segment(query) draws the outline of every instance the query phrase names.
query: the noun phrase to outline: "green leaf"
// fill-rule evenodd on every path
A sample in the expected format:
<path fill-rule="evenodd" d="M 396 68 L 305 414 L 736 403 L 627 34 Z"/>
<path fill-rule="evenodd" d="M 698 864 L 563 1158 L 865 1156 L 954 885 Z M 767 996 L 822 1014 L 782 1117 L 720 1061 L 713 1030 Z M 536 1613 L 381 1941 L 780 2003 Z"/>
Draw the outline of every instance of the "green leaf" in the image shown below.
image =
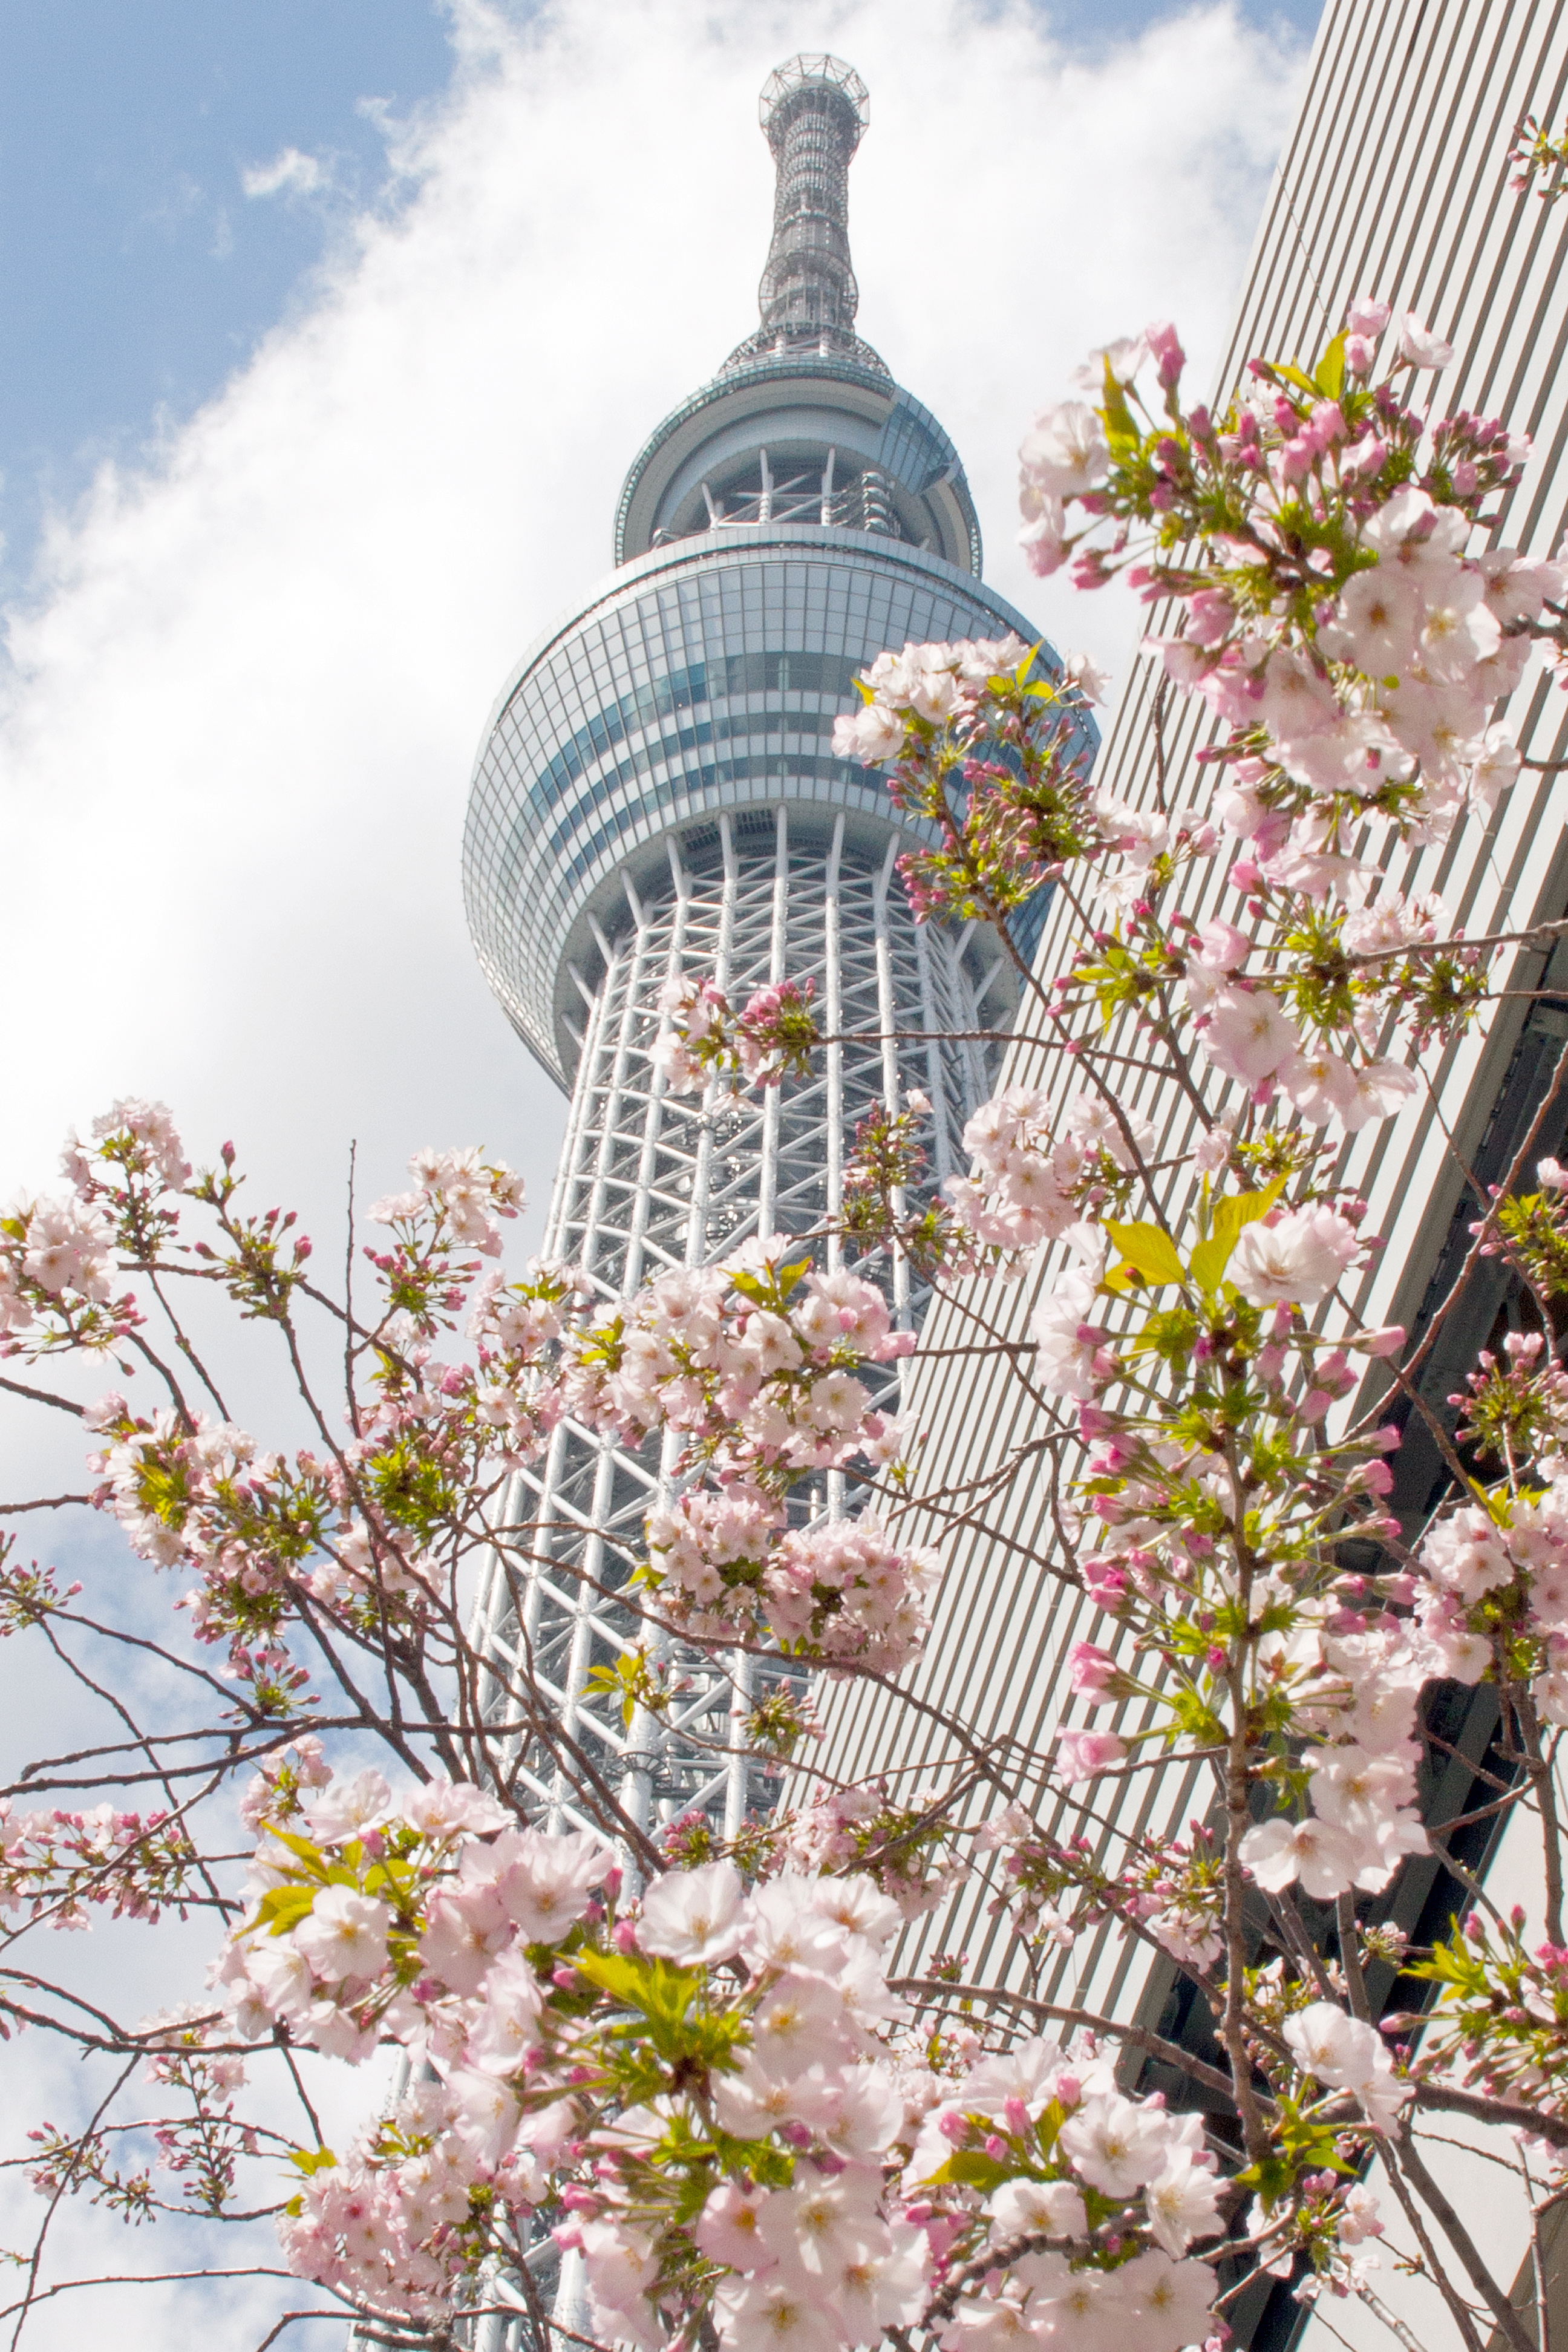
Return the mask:
<path fill-rule="evenodd" d="M 389 1855 L 384 1861 L 374 1864 L 363 1874 L 362 1884 L 366 1895 L 385 1895 L 384 1898 L 396 1903 L 409 1888 L 414 1874 L 408 1862 Z"/>
<path fill-rule="evenodd" d="M 1227 1264 L 1235 1245 L 1234 1241 L 1223 1241 L 1215 1235 L 1196 1244 L 1192 1252 L 1190 1264 L 1193 1278 L 1205 1294 L 1217 1293 L 1223 1280 Z"/>
<path fill-rule="evenodd" d="M 1126 1224 L 1107 1221 L 1107 1230 L 1126 1261 L 1147 1279 L 1156 1284 L 1185 1282 L 1185 1273 L 1170 1236 L 1159 1226 L 1150 1223 Z"/>
<path fill-rule="evenodd" d="M 269 1890 L 262 1896 L 258 1908 L 258 1923 L 267 1922 L 273 1936 L 286 1933 L 312 1911 L 315 1890 L 296 1885 L 287 1885 Z"/>
<path fill-rule="evenodd" d="M 321 1851 L 312 1842 L 268 1823 L 268 1834 L 297 1856 L 318 1874 L 321 1874 L 325 1867 L 324 1858 Z"/>
<path fill-rule="evenodd" d="M 1285 1178 L 1276 1175 L 1263 1190 L 1226 1195 L 1215 1206 L 1212 1223 L 1212 1235 L 1234 1244 L 1245 1226 L 1265 1215 L 1275 1204 L 1283 1190 Z"/>
<path fill-rule="evenodd" d="M 623 1656 L 613 1664 L 600 1664 L 591 1669 L 587 1678 L 588 1687 L 619 1698 L 624 1727 L 629 1730 L 636 1710 L 646 1661 L 639 1653 L 635 1652 Z"/>
<path fill-rule="evenodd" d="M 976 2150 L 956 2150 L 929 2179 L 929 2184 L 963 2183 L 989 2194 L 1008 2179 L 1017 2177 L 1017 2168 L 999 2162 Z"/>
<path fill-rule="evenodd" d="M 640 2007 L 645 1973 L 644 1966 L 626 1957 L 582 1950 L 573 1954 L 573 1965 L 578 1972 L 626 2005 Z"/>
<path fill-rule="evenodd" d="M 744 1270 L 732 1273 L 730 1277 L 731 1288 L 755 1304 L 772 1311 L 782 1311 L 790 1295 L 811 1267 L 812 1260 L 808 1257 L 780 1266 L 776 1283 Z"/>
<path fill-rule="evenodd" d="M 1108 357 L 1104 365 L 1104 405 L 1102 411 L 1108 439 L 1112 447 L 1137 446 L 1141 437 L 1121 385 L 1115 376 Z"/>
<path fill-rule="evenodd" d="M 657 1958 L 649 1961 L 634 1960 L 621 1955 L 578 1951 L 572 1955 L 572 1964 L 576 1970 L 626 2005 L 639 2010 L 651 2020 L 672 2025 L 683 2017 L 702 1979 L 700 1970 L 680 1969 Z"/>
<path fill-rule="evenodd" d="M 315 2149 L 295 2149 L 290 2151 L 289 2160 L 302 2173 L 308 2177 L 320 2170 L 335 2166 L 337 2159 L 330 2148 L 323 2147 Z"/>
<path fill-rule="evenodd" d="M 1263 1190 L 1226 1195 L 1215 1207 L 1211 1235 L 1194 1248 L 1191 1260 L 1193 1276 L 1206 1294 L 1218 1291 L 1240 1233 L 1247 1225 L 1267 1214 L 1283 1189 L 1284 1177 L 1275 1177 Z"/>
<path fill-rule="evenodd" d="M 1327 399 L 1337 402 L 1343 388 L 1345 371 L 1345 334 L 1342 330 L 1330 342 L 1319 362 L 1316 373 L 1316 386 Z"/>

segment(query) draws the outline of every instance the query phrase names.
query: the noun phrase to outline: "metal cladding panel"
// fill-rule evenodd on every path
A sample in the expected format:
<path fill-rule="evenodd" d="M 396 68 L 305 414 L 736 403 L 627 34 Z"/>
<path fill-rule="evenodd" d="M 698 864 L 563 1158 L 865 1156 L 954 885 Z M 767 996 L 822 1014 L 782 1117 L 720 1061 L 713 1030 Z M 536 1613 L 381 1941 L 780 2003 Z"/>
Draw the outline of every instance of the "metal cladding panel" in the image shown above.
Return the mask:
<path fill-rule="evenodd" d="M 1568 211 L 1510 191 L 1504 156 L 1523 114 L 1556 124 L 1568 102 L 1568 5 L 1560 0 L 1328 0 L 1301 106 L 1264 216 L 1220 378 L 1222 394 L 1254 352 L 1310 363 L 1358 294 L 1378 294 L 1453 341 L 1455 362 L 1421 387 L 1427 413 L 1500 413 L 1533 436 L 1534 455 L 1500 519 L 1493 542 L 1550 554 L 1568 521 L 1568 303 L 1563 269 Z M 1052 1493 L 1078 1451 L 1070 1420 L 1036 1408 L 1001 1356 L 922 1363 L 923 1355 L 968 1336 L 960 1315 L 939 1303 L 914 1360 L 911 1413 L 924 1435 L 922 1482 L 931 1501 L 912 1536 L 940 1546 L 946 1564 L 931 1642 L 904 1683 L 921 1701 L 954 1711 L 1031 1783 L 1038 1820 L 1059 1831 L 1070 1813 L 1045 1761 L 1055 1727 L 1090 1720 L 1066 1687 L 1065 1655 L 1080 1638 L 1114 1643 L 1115 1630 L 1053 1566 Z M 1403 1116 L 1345 1140 L 1338 1174 L 1369 1201 L 1366 1230 L 1385 1236 L 1353 1302 L 1356 1325 L 1412 1324 L 1440 1291 L 1444 1255 L 1474 1213 L 1443 1130 L 1483 1181 L 1524 1131 L 1568 1023 L 1564 1011 L 1499 1003 L 1488 1025 L 1422 1067 L 1423 1097 Z M 1477 936 L 1568 912 L 1568 716 L 1561 691 L 1532 668 L 1504 714 L 1531 766 L 1491 819 L 1468 817 L 1444 845 L 1385 855 L 1389 881 L 1407 892 L 1440 892 L 1454 920 Z M 924 1950 L 967 1948 L 972 1977 L 1112 2016 L 1157 2015 L 1171 1971 L 1149 1944 L 1105 1927 L 1033 1971 L 979 1876 L 908 1939 L 911 1970 Z M 1157 664 L 1133 660 L 1099 756 L 1097 783 L 1135 804 L 1153 801 L 1157 750 L 1169 803 L 1179 808 L 1206 797 L 1193 753 L 1220 731 L 1199 702 L 1163 692 Z M 951 1735 L 887 1694 L 867 1688 L 835 1701 L 823 1766 L 843 1777 L 929 1762 L 933 1786 L 947 1780 Z M 1196 1769 L 1169 1765 L 1102 1784 L 1095 1810 L 1106 1860 L 1138 1829 L 1180 1831 L 1201 1794 Z M 1154 1122 L 1173 1220 L 1192 1202 L 1193 1114 L 1172 1083 L 1138 1075 L 1123 1100 Z M 1065 1257 L 1051 1251 L 1021 1286 L 987 1297 L 1000 1336 L 1022 1338 L 1035 1297 L 1050 1289 Z M 1067 1100 L 1077 1091 L 1070 1066 L 1025 1037 L 1010 1051 L 1006 1076 Z M 1067 967 L 1075 919 L 1060 898 L 1048 911 L 1035 971 L 1043 977 Z M 963 1525 L 977 1487 L 1017 1446 L 1030 1447 L 982 1529 Z M 1242 2340 L 1280 2345 L 1295 2321 L 1278 2306 L 1231 2311 Z M 1220 907 L 1218 861 L 1184 896 L 1199 920 Z M 1540 957 L 1516 960 L 1501 987 L 1541 986 Z M 1411 1511 L 1425 1506 L 1417 1465 L 1406 1480 Z M 1121 1729 L 1150 1718 L 1131 1704 Z"/>
<path fill-rule="evenodd" d="M 834 717 L 856 706 L 853 676 L 886 647 L 916 639 L 1034 635 L 1023 615 L 943 562 L 857 532 L 786 530 L 752 534 L 742 547 L 715 534 L 641 558 L 530 655 L 501 699 L 477 763 L 464 846 L 465 895 L 471 931 L 488 978 L 530 1049 L 559 1079 L 575 1065 L 580 990 L 572 964 L 592 982 L 602 958 L 595 932 L 626 919 L 621 877 L 666 867 L 665 838 L 721 812 L 789 804 L 827 827 L 841 810 L 879 842 L 910 830 L 891 804 L 882 775 L 832 756 Z"/>

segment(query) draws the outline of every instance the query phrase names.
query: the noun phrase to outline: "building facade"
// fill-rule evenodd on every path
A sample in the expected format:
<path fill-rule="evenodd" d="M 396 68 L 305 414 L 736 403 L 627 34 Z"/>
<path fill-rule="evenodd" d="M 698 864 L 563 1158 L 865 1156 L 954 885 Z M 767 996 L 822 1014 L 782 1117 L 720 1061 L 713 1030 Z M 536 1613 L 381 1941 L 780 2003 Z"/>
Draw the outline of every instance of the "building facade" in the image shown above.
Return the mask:
<path fill-rule="evenodd" d="M 1216 389 L 1223 402 L 1251 353 L 1310 364 L 1358 294 L 1376 295 L 1426 320 L 1455 346 L 1452 366 L 1421 384 L 1427 414 L 1500 414 L 1533 437 L 1534 455 L 1496 523 L 1495 542 L 1550 555 L 1568 524 L 1568 206 L 1512 189 L 1507 151 L 1524 114 L 1558 126 L 1568 105 L 1568 5 L 1554 0 L 1327 0 L 1293 128 L 1262 221 Z M 1405 1116 L 1347 1139 L 1338 1179 L 1368 1200 L 1367 1230 L 1385 1237 L 1353 1305 L 1363 1328 L 1401 1321 L 1419 1336 L 1462 1263 L 1485 1186 L 1503 1176 L 1542 1104 L 1568 1028 L 1568 953 L 1516 957 L 1499 986 L 1563 993 L 1499 1003 L 1489 1020 L 1423 1072 L 1431 1088 Z M 1002 1488 L 985 1523 L 952 1528 L 934 1507 L 919 1534 L 943 1549 L 945 1567 L 932 1636 L 906 1685 L 1033 1762 L 1037 1817 L 1057 1829 L 1074 1814 L 1045 1763 L 1055 1727 L 1088 1720 L 1068 1692 L 1064 1661 L 1074 1642 L 1116 1638 L 1082 1593 L 1054 1579 L 1050 1482 L 1026 1474 Z M 1445 845 L 1394 854 L 1389 878 L 1406 892 L 1438 892 L 1455 922 L 1477 937 L 1563 918 L 1568 908 L 1568 705 L 1547 673 L 1535 667 L 1500 711 L 1530 764 L 1490 821 L 1472 815 Z M 1196 2047 L 1207 2031 L 1174 1976 L 1108 1926 L 1032 1969 L 979 1878 L 929 1926 L 929 1948 L 968 1949 L 973 1979 L 1147 2025 Z M 912 1411 L 930 1435 L 921 1476 L 930 1492 L 995 1471 L 1040 1425 L 1003 1359 L 954 1366 L 914 1358 Z M 1384 2257 L 1372 2286 L 1407 2333 L 1400 2338 L 1354 2297 L 1311 2317 L 1283 2284 L 1260 2279 L 1227 2316 L 1255 2352 L 1458 2342 L 1440 2300 Z M 1118 801 L 1152 802 L 1158 768 L 1171 806 L 1203 797 L 1194 755 L 1217 730 L 1202 706 L 1163 692 L 1155 662 L 1131 661 L 1097 763 L 1096 783 Z M 1445 1685 L 1431 1696 L 1422 1809 L 1435 1825 L 1484 1810 L 1500 1769 L 1491 1694 Z M 1480 2156 L 1428 2148 L 1428 2160 L 1484 2242 L 1498 2273 L 1529 2301 L 1524 2198 L 1500 2169 L 1511 2154 L 1499 2134 Z M 937 1761 L 943 1734 L 881 1696 L 858 1691 L 838 1702 L 826 1764 L 841 1775 Z M 1461 1364 L 1518 1316 L 1503 1271 L 1484 1261 L 1420 1381 L 1426 1401 L 1452 1429 Z M 1110 1864 L 1130 1834 L 1179 1834 L 1209 1796 L 1197 1770 L 1178 1766 L 1133 1778 L 1098 1808 L 1101 1854 Z M 1196 1137 L 1188 1106 L 1170 1087 L 1139 1077 L 1124 1099 L 1154 1123 L 1173 1219 L 1184 1213 L 1196 1181 L 1184 1159 Z M 1466 1894 L 1435 1854 L 1408 1864 L 1381 1904 L 1419 1942 L 1445 1930 Z M 1410 1537 L 1444 1493 L 1441 1455 L 1416 1421 L 1397 1456 L 1394 1506 Z M 1540 1920 L 1540 1895 L 1488 1822 L 1473 1822 L 1447 1843 L 1456 1857 Z M 1070 1067 L 1021 1034 L 1005 1075 L 1067 1098 L 1076 1088 Z M 1016 1339 L 1064 1260 L 1047 1251 L 1034 1276 L 1001 1305 L 1001 1328 Z M 1036 970 L 1044 976 L 1067 967 L 1074 919 L 1064 905 L 1047 916 Z M 1371 1990 L 1386 2009 L 1419 2009 L 1427 1989 L 1387 1972 Z M 963 1338 L 962 1317 L 942 1307 L 925 1333 L 932 1351 Z M 1144 2066 L 1139 2084 L 1190 2105 L 1188 2079 Z M 1568 2332 L 1568 2244 L 1548 2289 Z M 1190 905 L 1198 920 L 1217 910 L 1218 877 Z M 1567 1106 L 1537 1147 L 1561 1151 Z M 1399 2210 L 1385 2192 L 1390 2241 L 1399 2248 Z M 1020 409 L 1056 388 L 1020 386 Z M 1370 1382 L 1354 1409 L 1379 1402 Z"/>
<path fill-rule="evenodd" d="M 810 1234 L 833 1218 L 857 1120 L 918 1083 L 934 1105 L 933 1181 L 954 1168 L 963 1118 L 989 1086 L 982 1046 L 931 1034 L 998 1028 L 1014 1009 L 1012 969 L 993 935 L 913 924 L 893 863 L 914 835 L 877 775 L 832 756 L 833 719 L 855 704 L 854 676 L 888 646 L 1034 633 L 981 583 L 981 537 L 959 457 L 940 426 L 858 337 L 847 226 L 847 167 L 868 120 L 865 88 L 834 58 L 800 57 L 769 78 L 760 113 L 778 166 L 774 219 L 756 331 L 649 437 L 629 470 L 615 520 L 613 574 L 525 656 L 500 696 L 476 767 L 464 852 L 467 912 L 483 969 L 524 1045 L 573 1097 L 545 1252 L 583 1265 L 601 1298 L 613 1302 L 669 1268 L 705 1265 L 755 1233 Z M 644 1520 L 665 1465 L 564 1423 L 542 1467 L 521 1475 L 510 1519 L 524 1535 L 496 1558 L 480 1601 L 480 1635 L 499 1671 L 491 1705 L 504 1713 L 510 1678 L 522 1676 L 639 1823 L 700 1810 L 733 1828 L 761 1797 L 735 1734 L 752 1700 L 749 1662 L 681 1657 L 682 1697 L 657 1719 L 640 1709 L 628 1726 L 602 1676 L 637 1640 L 637 1623 L 614 1597 L 642 1555 Z M 833 1045 L 817 1075 L 751 1097 L 669 1096 L 652 1058 L 661 984 L 681 970 L 715 974 L 734 1002 L 779 977 L 811 981 Z M 569 1811 L 567 1791 L 520 1738 L 519 1782 L 553 1819 Z M 887 1284 L 906 1328 L 920 1308 L 901 1265 L 864 1268 Z M 899 1029 L 925 1032 L 931 1042 L 895 1047 Z"/>

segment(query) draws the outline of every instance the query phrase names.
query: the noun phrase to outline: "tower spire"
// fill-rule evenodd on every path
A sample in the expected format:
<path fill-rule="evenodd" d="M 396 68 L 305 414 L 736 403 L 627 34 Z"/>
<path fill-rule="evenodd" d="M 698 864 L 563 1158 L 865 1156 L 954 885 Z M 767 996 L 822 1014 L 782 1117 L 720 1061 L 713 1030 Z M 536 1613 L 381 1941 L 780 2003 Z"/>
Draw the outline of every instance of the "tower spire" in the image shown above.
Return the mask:
<path fill-rule="evenodd" d="M 775 159 L 776 179 L 772 245 L 758 291 L 763 335 L 797 340 L 851 340 L 858 299 L 847 234 L 847 169 L 868 120 L 868 93 L 854 69 L 834 57 L 799 55 L 772 73 L 760 97 L 760 120 Z"/>
<path fill-rule="evenodd" d="M 727 360 L 723 375 L 769 359 L 813 356 L 843 360 L 885 377 L 885 364 L 853 331 L 859 291 L 851 264 L 847 229 L 847 170 L 868 120 L 868 93 L 854 69 L 839 58 L 821 54 L 797 56 L 771 73 L 760 97 L 760 120 L 775 160 L 776 176 L 772 243 L 759 289 L 760 326 Z"/>

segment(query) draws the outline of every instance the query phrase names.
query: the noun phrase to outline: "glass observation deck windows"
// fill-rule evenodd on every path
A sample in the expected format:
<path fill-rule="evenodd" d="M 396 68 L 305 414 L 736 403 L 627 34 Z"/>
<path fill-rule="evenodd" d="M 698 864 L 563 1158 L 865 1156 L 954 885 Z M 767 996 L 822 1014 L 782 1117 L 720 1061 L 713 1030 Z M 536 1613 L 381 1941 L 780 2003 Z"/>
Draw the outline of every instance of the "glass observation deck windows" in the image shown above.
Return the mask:
<path fill-rule="evenodd" d="M 865 838 L 917 840 L 922 831 L 894 809 L 882 773 L 833 757 L 833 719 L 855 705 L 854 677 L 885 647 L 915 641 L 1034 634 L 1022 615 L 948 563 L 892 537 L 775 522 L 656 549 L 616 574 L 602 593 L 529 656 L 503 697 L 476 770 L 464 855 L 469 921 L 488 978 L 532 1051 L 558 1076 L 576 1066 L 584 985 L 591 990 L 603 965 L 603 943 L 627 917 L 626 878 L 640 894 L 668 864 L 669 838 L 725 811 L 787 805 L 826 825 L 843 810 Z"/>

